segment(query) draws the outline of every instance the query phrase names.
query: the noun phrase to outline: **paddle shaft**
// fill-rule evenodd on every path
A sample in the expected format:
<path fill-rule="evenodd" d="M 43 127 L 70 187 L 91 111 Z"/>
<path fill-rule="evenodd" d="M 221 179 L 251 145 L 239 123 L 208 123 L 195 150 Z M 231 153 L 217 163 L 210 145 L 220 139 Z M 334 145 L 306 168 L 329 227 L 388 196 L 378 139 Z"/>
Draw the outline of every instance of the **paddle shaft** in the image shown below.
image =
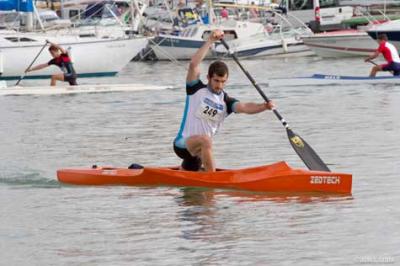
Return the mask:
<path fill-rule="evenodd" d="M 39 52 L 30 64 L 26 69 L 24 72 L 23 76 L 22 74 L 20 78 L 15 85 L 16 86 L 18 85 L 25 76 L 26 73 L 34 63 L 42 52 L 47 45 L 48 42 L 46 40 L 45 44 L 44 44 Z"/>
<path fill-rule="evenodd" d="M 299 156 L 310 170 L 323 171 L 330 171 L 326 164 L 322 160 L 318 155 L 300 136 L 296 134 L 290 129 L 288 124 L 280 114 L 275 107 L 271 110 L 281 122 L 286 129 L 287 134 L 291 145 Z M 222 38 L 221 42 L 235 61 L 251 82 L 258 92 L 266 102 L 270 101 L 268 98 L 253 78 L 243 66 L 239 61 L 235 54 L 231 52 L 228 45 Z"/>
<path fill-rule="evenodd" d="M 229 52 L 231 56 L 232 56 L 234 60 L 238 65 L 247 77 L 251 82 L 263 99 L 267 102 L 271 101 L 270 100 L 265 94 L 262 89 L 261 89 L 257 83 L 250 74 L 243 66 L 238 59 L 233 53 L 231 53 L 228 45 L 224 39 L 221 39 L 221 42 Z M 285 128 L 289 128 L 288 124 L 280 114 L 276 108 L 272 109 L 273 112 L 276 116 L 281 122 Z"/>

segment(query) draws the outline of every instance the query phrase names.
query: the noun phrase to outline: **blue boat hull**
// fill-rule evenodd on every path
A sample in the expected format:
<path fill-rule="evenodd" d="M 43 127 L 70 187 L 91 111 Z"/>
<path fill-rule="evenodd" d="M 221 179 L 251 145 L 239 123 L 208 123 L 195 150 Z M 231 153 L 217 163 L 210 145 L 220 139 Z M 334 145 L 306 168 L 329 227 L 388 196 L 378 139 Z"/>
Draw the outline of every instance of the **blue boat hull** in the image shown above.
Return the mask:
<path fill-rule="evenodd" d="M 276 87 L 310 86 L 317 85 L 315 86 L 328 85 L 347 85 L 351 84 L 354 85 L 373 84 L 377 85 L 382 84 L 387 84 L 400 85 L 400 76 L 379 76 L 374 78 L 363 76 L 349 76 L 331 75 L 319 74 L 315 74 L 311 76 L 302 77 L 286 78 L 271 79 L 269 82 L 269 86 Z"/>

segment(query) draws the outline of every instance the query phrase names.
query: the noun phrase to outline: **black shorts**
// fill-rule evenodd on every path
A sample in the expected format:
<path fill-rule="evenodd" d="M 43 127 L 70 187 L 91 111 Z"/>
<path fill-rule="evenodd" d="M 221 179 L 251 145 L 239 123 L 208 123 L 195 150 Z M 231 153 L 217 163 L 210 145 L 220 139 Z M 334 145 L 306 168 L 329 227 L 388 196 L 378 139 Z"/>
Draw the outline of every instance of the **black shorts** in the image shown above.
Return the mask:
<path fill-rule="evenodd" d="M 382 70 L 386 71 L 390 71 L 392 72 L 394 76 L 399 76 L 400 74 L 400 63 L 392 62 L 392 63 L 381 65 Z"/>
<path fill-rule="evenodd" d="M 78 85 L 76 79 L 76 74 L 69 74 L 65 73 L 64 76 L 64 80 L 65 82 L 69 82 L 70 85 Z"/>
<path fill-rule="evenodd" d="M 184 170 L 191 171 L 199 171 L 201 167 L 202 163 L 200 158 L 196 156 L 192 156 L 187 149 L 177 147 L 174 143 L 174 151 L 179 158 L 183 159 L 183 160 L 181 165 Z"/>

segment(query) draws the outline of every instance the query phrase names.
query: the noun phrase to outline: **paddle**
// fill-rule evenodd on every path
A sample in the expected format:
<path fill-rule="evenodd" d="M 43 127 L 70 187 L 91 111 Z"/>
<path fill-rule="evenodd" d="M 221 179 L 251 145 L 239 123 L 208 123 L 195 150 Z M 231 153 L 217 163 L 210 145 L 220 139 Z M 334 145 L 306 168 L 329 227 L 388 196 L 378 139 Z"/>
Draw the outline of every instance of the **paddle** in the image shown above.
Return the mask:
<path fill-rule="evenodd" d="M 18 85 L 25 76 L 25 73 L 26 75 L 28 69 L 30 69 L 30 68 L 34 63 L 41 53 L 46 46 L 47 46 L 48 42 L 47 40 L 45 43 L 46 44 L 44 44 L 39 52 L 28 67 L 26 69 L 24 72 L 23 76 L 22 74 L 21 76 L 15 85 L 16 86 Z"/>
<path fill-rule="evenodd" d="M 322 171 L 326 171 L 331 172 L 327 166 L 311 147 L 298 135 L 296 134 L 290 129 L 288 124 L 275 108 L 272 111 L 281 122 L 286 129 L 287 133 L 290 143 L 296 152 L 310 170 Z M 228 45 L 223 38 L 221 42 L 247 77 L 251 82 L 258 92 L 266 102 L 270 101 L 256 82 L 248 72 L 242 65 L 239 61 L 235 54 L 231 51 Z"/>

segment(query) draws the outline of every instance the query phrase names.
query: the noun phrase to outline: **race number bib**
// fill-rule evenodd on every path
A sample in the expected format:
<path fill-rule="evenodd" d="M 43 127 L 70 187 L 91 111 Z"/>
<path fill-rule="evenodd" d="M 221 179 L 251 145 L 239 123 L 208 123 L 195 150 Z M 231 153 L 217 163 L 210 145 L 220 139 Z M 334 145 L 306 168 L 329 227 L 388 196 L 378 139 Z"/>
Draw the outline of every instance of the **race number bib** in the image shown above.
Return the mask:
<path fill-rule="evenodd" d="M 196 113 L 196 116 L 201 119 L 206 120 L 217 122 L 219 122 L 223 120 L 224 108 L 225 107 L 221 104 L 216 103 L 208 98 L 204 98 L 199 106 L 199 107 Z"/>

